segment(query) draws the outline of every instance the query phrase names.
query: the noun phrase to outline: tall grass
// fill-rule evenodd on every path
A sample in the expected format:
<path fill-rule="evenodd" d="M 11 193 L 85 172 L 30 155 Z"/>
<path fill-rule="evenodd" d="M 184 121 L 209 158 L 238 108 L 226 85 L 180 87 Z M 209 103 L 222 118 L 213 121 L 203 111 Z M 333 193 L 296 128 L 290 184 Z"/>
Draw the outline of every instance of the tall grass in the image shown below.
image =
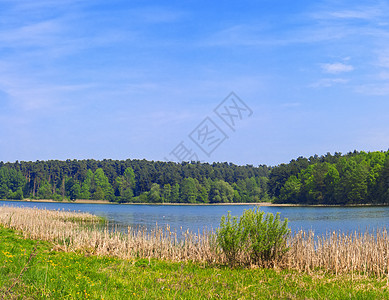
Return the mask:
<path fill-rule="evenodd" d="M 26 238 L 45 240 L 56 243 L 55 250 L 72 251 L 82 251 L 89 254 L 113 256 L 126 259 L 139 258 L 149 259 L 154 258 L 175 261 L 187 261 L 204 262 L 214 264 L 225 264 L 229 261 L 218 245 L 214 233 L 209 231 L 194 233 L 187 231 L 182 233 L 182 238 L 178 239 L 178 234 L 168 228 L 157 227 L 151 231 L 128 228 L 128 234 L 113 231 L 106 227 L 101 231 L 101 219 L 90 214 L 36 209 L 0 206 L 0 222 L 3 226 L 21 231 Z M 287 242 L 289 250 L 279 259 L 272 264 L 276 268 L 284 268 L 293 269 L 304 272 L 320 269 L 337 274 L 350 273 L 374 274 L 380 276 L 389 276 L 389 238 L 386 228 L 372 233 L 367 232 L 347 234 L 335 232 L 322 236 L 315 236 L 313 232 L 307 232 L 301 231 L 290 236 Z M 247 262 L 247 257 L 236 257 L 237 261 L 241 260 Z"/>
<path fill-rule="evenodd" d="M 289 242 L 289 250 L 286 256 L 284 264 L 289 268 L 301 271 L 309 271 L 320 268 L 337 273 L 358 272 L 366 274 L 374 274 L 380 276 L 389 276 L 389 239 L 387 230 L 385 228 L 374 232 L 366 232 L 362 233 L 356 232 L 348 234 L 338 232 L 334 232 L 321 236 L 315 237 L 314 233 L 301 231 L 295 234 Z"/>
<path fill-rule="evenodd" d="M 112 231 L 107 226 L 101 229 L 101 219 L 88 213 L 79 213 L 56 210 L 45 210 L 34 208 L 25 208 L 2 206 L 0 210 L 0 223 L 9 228 L 20 230 L 26 238 L 46 240 L 56 243 L 56 250 L 73 251 L 81 250 L 91 254 L 102 255 L 109 255 L 127 259 L 136 257 L 149 258 L 157 258 L 175 261 L 185 261 L 190 260 L 223 263 L 223 259 L 213 260 L 218 256 L 213 250 L 213 235 L 205 230 L 196 234 L 187 231 L 182 233 L 182 238 L 178 239 L 178 232 L 171 231 L 169 227 L 165 228 L 157 227 L 150 231 L 141 228 L 136 230 L 129 226 L 127 234 L 117 231 Z"/>

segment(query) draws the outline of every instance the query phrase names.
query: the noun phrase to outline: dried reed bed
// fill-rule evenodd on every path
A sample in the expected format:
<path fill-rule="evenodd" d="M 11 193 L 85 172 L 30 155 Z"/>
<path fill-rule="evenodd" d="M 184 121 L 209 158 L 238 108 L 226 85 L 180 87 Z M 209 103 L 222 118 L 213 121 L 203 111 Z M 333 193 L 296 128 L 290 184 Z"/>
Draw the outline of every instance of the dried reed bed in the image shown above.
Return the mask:
<path fill-rule="evenodd" d="M 70 212 L 57 210 L 45 210 L 34 208 L 25 208 L 2 206 L 0 210 L 0 223 L 7 227 L 21 231 L 26 238 L 46 240 L 54 242 L 57 248 L 66 251 L 75 251 L 79 250 L 98 255 L 109 255 L 127 259 L 136 257 L 165 259 L 175 261 L 192 261 L 223 263 L 223 258 L 216 254 L 212 247 L 214 236 L 206 231 L 195 234 L 188 232 L 182 233 L 182 238 L 178 239 L 177 233 L 171 231 L 169 227 L 165 228 L 157 227 L 149 232 L 144 229 L 135 230 L 128 227 L 128 234 L 110 230 L 107 226 L 101 229 L 101 219 L 90 214 Z"/>
<path fill-rule="evenodd" d="M 224 264 L 228 261 L 217 246 L 214 233 L 205 230 L 195 234 L 188 231 L 182 233 L 182 238 L 178 239 L 178 235 L 169 228 L 156 228 L 150 232 L 143 229 L 134 230 L 128 227 L 128 234 L 110 231 L 107 227 L 100 229 L 101 219 L 90 214 L 61 211 L 44 210 L 33 208 L 23 208 L 4 206 L 0 208 L 0 223 L 7 227 L 21 231 L 26 238 L 41 239 L 54 242 L 56 244 L 55 248 L 67 251 L 81 251 L 98 255 L 108 255 L 128 259 L 141 257 L 162 259 L 174 261 L 191 261 Z M 326 235 L 316 237 L 313 232 L 305 232 L 301 231 L 291 236 L 288 241 L 289 250 L 281 260 L 272 263 L 273 266 L 307 272 L 317 269 L 321 269 L 338 274 L 350 273 L 374 274 L 378 276 L 389 276 L 389 239 L 387 230 L 383 229 L 372 233 L 359 233 L 347 234 L 334 232 Z M 240 257 L 239 261 L 247 263 L 247 257 Z"/>
<path fill-rule="evenodd" d="M 290 249 L 284 259 L 283 263 L 289 268 L 307 272 L 319 268 L 332 271 L 337 274 L 341 273 L 356 272 L 366 274 L 374 274 L 378 276 L 389 276 L 389 239 L 387 230 L 385 228 L 372 232 L 356 232 L 347 234 L 338 232 L 327 233 L 326 235 L 315 237 L 314 233 L 301 231 L 297 233 L 290 239 L 289 244 Z"/>

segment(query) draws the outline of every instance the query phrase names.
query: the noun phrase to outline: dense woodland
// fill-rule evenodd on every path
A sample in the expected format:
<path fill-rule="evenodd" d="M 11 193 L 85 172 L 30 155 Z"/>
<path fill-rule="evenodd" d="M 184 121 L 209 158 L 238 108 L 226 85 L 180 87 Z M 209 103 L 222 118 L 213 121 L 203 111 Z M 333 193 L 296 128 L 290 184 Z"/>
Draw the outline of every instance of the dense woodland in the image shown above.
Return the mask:
<path fill-rule="evenodd" d="M 267 198 L 267 180 L 269 173 L 269 168 L 265 166 L 241 166 L 225 163 L 215 163 L 211 164 L 195 162 L 189 163 L 158 162 L 143 160 L 128 160 L 124 161 L 110 160 L 69 160 L 65 161 L 52 160 L 48 161 L 4 163 L 0 162 L 0 199 L 45 199 L 64 200 L 85 199 L 106 200 L 122 203 L 128 202 L 141 203 L 221 203 L 244 202 L 257 202 Z"/>
<path fill-rule="evenodd" d="M 301 157 L 296 160 L 292 160 L 289 164 L 282 164 L 272 169 L 269 176 L 268 185 L 268 192 L 275 202 L 280 203 L 313 204 L 343 205 L 354 204 L 389 204 L 389 151 L 385 152 L 360 152 L 354 151 L 342 156 L 341 153 L 329 154 L 320 157 L 314 156 L 308 159 Z"/>
<path fill-rule="evenodd" d="M 321 156 L 301 157 L 286 164 L 270 167 L 263 165 L 256 167 L 250 165 L 240 166 L 229 163 L 212 163 L 186 162 L 180 163 L 139 160 L 127 160 L 123 161 L 113 160 L 71 160 L 61 161 L 55 160 L 30 162 L 0 163 L 0 199 L 10 199 L 21 200 L 25 198 L 36 199 L 70 200 L 84 199 L 106 200 L 122 203 L 249 203 L 264 201 L 271 201 L 277 203 L 347 205 L 345 204 L 376 204 L 389 203 L 389 152 L 359 152 L 355 151 L 344 155 L 338 153 Z"/>

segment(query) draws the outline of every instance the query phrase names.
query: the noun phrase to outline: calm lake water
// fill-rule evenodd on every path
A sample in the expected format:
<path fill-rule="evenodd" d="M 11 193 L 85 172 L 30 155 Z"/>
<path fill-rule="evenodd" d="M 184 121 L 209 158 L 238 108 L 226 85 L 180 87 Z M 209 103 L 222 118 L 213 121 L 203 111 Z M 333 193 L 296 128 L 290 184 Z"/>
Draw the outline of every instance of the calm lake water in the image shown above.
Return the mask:
<path fill-rule="evenodd" d="M 129 226 L 135 227 L 144 226 L 149 229 L 157 226 L 165 226 L 169 224 L 172 230 L 189 230 L 195 232 L 204 228 L 215 229 L 219 226 L 221 216 L 230 211 L 232 215 L 241 215 L 245 209 L 255 208 L 255 205 L 209 205 L 205 206 L 163 205 L 128 205 L 104 204 L 47 203 L 31 202 L 0 201 L 0 205 L 5 205 L 25 207 L 35 207 L 45 209 L 65 210 L 86 212 L 105 217 L 113 224 L 124 230 Z M 383 207 L 260 207 L 265 212 L 270 212 L 274 214 L 280 212 L 282 218 L 288 218 L 291 231 L 304 230 L 314 230 L 316 234 L 322 234 L 333 231 L 351 232 L 356 231 L 374 230 L 378 228 L 389 228 L 389 206 Z"/>

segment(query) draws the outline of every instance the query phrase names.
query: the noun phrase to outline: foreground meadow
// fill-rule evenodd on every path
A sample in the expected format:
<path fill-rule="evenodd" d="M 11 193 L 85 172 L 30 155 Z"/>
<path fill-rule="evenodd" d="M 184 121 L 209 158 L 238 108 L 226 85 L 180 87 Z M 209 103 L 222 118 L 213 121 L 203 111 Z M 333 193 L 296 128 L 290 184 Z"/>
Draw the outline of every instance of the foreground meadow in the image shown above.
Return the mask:
<path fill-rule="evenodd" d="M 91 215 L 56 211 L 0 207 L 0 284 L 0 299 L 189 299 L 194 298 L 253 299 L 389 299 L 388 268 L 388 241 L 384 231 L 376 238 L 366 234 L 352 237 L 339 235 L 313 243 L 313 234 L 301 234 L 291 238 L 289 253 L 271 268 L 261 268 L 257 266 L 228 268 L 222 253 L 214 246 L 212 236 L 187 235 L 184 242 L 177 241 L 175 234 L 165 230 L 157 230 L 152 233 L 142 231 L 132 232 L 128 235 L 114 234 L 96 229 L 94 225 L 101 224 L 101 219 Z"/>
<path fill-rule="evenodd" d="M 389 299 L 389 291 L 387 280 L 382 277 L 349 274 L 339 275 L 318 270 L 309 273 L 301 273 L 291 270 L 231 268 L 220 266 L 209 266 L 188 262 L 173 262 L 151 259 L 122 259 L 106 256 L 92 256 L 82 252 L 65 252 L 53 250 L 54 243 L 25 239 L 20 233 L 0 226 L 0 299 L 207 299 L 211 298 L 238 299 Z"/>

